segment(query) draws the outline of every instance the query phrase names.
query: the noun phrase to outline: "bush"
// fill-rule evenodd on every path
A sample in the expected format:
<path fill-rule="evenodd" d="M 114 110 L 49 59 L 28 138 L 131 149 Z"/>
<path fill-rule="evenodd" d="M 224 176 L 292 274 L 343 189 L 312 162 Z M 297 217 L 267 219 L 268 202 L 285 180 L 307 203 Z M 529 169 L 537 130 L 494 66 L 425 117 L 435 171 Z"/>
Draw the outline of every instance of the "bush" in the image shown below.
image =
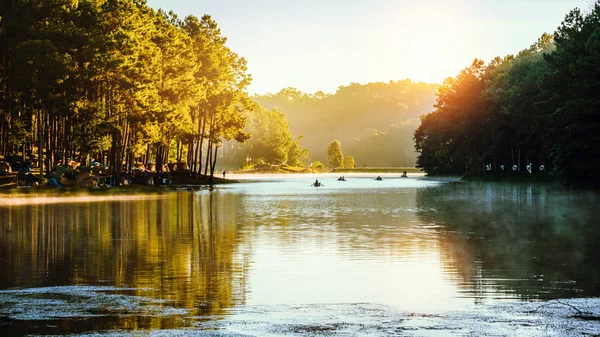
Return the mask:
<path fill-rule="evenodd" d="M 325 169 L 325 168 L 324 164 L 319 161 L 317 161 L 313 163 L 313 168 L 318 169 Z"/>
<path fill-rule="evenodd" d="M 348 157 L 344 157 L 343 163 L 343 167 L 346 168 L 354 168 L 355 164 L 355 162 L 353 156 L 346 156 Z"/>

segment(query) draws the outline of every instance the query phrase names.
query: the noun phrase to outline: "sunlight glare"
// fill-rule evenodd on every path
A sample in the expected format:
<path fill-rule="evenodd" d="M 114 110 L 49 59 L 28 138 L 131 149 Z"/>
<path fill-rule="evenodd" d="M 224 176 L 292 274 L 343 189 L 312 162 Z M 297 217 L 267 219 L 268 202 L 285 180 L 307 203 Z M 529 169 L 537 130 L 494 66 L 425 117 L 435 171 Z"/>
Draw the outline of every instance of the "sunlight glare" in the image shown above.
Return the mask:
<path fill-rule="evenodd" d="M 410 8 L 398 7 L 384 20 L 385 30 L 390 35 L 379 43 L 382 50 L 390 50 L 394 56 L 388 65 L 392 73 L 402 70 L 406 77 L 419 81 L 441 83 L 444 78 L 455 75 L 478 55 L 475 46 L 478 39 L 477 27 L 469 20 L 467 11 L 459 5 L 433 8 L 426 4 L 417 4 Z"/>

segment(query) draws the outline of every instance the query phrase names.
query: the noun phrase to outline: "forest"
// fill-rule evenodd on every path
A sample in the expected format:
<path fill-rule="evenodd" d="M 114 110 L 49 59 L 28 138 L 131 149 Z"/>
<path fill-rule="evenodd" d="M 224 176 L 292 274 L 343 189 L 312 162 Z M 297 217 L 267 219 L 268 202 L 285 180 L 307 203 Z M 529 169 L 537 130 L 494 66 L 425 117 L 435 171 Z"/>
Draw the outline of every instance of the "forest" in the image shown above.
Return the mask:
<path fill-rule="evenodd" d="M 496 58 L 488 63 L 478 60 L 440 85 L 405 80 L 340 86 L 335 93 L 306 93 L 287 87 L 276 93 L 250 96 L 246 91 L 252 80 L 245 59 L 229 49 L 218 25 L 210 16 L 179 18 L 175 13 L 151 9 L 144 0 L 55 0 L 41 1 L 9 0 L 0 3 L 0 157 L 30 163 L 46 175 L 58 164 L 75 160 L 85 165 L 95 160 L 116 174 L 152 164 L 159 173 L 173 163 L 185 167 L 193 174 L 213 175 L 220 159 L 220 167 L 239 168 L 256 164 L 302 166 L 322 163 L 376 167 L 416 165 L 431 175 L 468 175 L 505 174 L 544 175 L 566 184 L 600 185 L 597 168 L 600 163 L 600 117 L 600 1 L 587 12 L 576 9 L 569 13 L 554 34 L 544 34 L 531 46 L 515 55 Z M 328 147 L 334 143 L 342 159 L 332 156 Z M 343 157 L 353 158 L 345 164 Z"/>
<path fill-rule="evenodd" d="M 435 102 L 436 84 L 418 83 L 407 80 L 361 84 L 353 83 L 346 86 L 340 86 L 334 94 L 319 92 L 312 94 L 304 93 L 294 88 L 286 88 L 274 94 L 257 95 L 252 98 L 266 109 L 276 109 L 285 114 L 292 134 L 305 137 L 300 144 L 310 151 L 311 160 L 328 162 L 327 147 L 333 139 L 340 141 L 344 153 L 353 156 L 357 166 L 414 166 L 416 159 L 413 141 L 413 134 L 418 125 L 420 116 L 431 111 Z"/>
<path fill-rule="evenodd" d="M 310 166 L 309 151 L 301 147 L 300 142 L 303 138 L 302 136 L 294 138 L 292 134 L 285 115 L 276 109 L 267 110 L 257 104 L 255 109 L 251 111 L 244 111 L 243 114 L 247 121 L 245 130 L 250 137 L 243 143 L 232 141 L 224 142 L 220 162 L 224 167 L 233 168 L 252 168 L 258 165 L 280 165 L 285 164 L 297 168 Z"/>
<path fill-rule="evenodd" d="M 446 79 L 439 89 L 434 111 L 422 117 L 420 125 L 414 135 L 415 147 L 419 154 L 417 164 L 431 175 L 468 175 L 503 174 L 546 175 L 556 181 L 567 185 L 600 186 L 598 171 L 600 164 L 600 31 L 600 2 L 596 2 L 587 14 L 578 9 L 571 11 L 553 34 L 544 34 L 530 47 L 514 55 L 496 58 L 487 64 L 477 59 L 455 77 Z"/>
<path fill-rule="evenodd" d="M 227 47 L 226 39 L 210 16 L 178 18 L 174 13 L 151 9 L 144 0 L 57 0 L 39 1 L 12 0 L 0 2 L 0 119 L 0 155 L 5 156 L 18 154 L 23 162 L 28 161 L 47 173 L 58 163 L 78 160 L 85 164 L 93 160 L 105 164 L 116 174 L 140 164 L 154 163 L 159 173 L 170 162 L 188 164 L 192 172 L 212 175 L 215 169 L 218 152 L 224 141 L 232 140 L 243 142 L 250 136 L 245 132 L 246 112 L 258 108 L 245 91 L 251 81 L 245 60 Z"/>

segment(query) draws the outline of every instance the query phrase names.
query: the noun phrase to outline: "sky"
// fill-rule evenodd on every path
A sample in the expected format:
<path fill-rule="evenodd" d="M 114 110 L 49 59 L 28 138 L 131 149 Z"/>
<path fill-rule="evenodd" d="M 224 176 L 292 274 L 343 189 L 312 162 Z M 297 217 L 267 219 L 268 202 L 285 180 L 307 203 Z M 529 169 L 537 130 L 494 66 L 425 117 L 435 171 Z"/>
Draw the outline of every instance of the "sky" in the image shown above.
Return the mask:
<path fill-rule="evenodd" d="M 156 9 L 172 10 L 180 16 L 209 14 L 218 23 L 230 49 L 247 59 L 249 72 L 254 79 L 248 91 L 253 94 L 274 93 L 285 87 L 293 87 L 308 93 L 320 91 L 332 93 L 340 86 L 352 83 L 385 82 L 409 78 L 416 82 L 441 83 L 446 77 L 455 76 L 476 58 L 488 61 L 496 57 L 515 53 L 530 46 L 545 32 L 553 33 L 569 11 L 578 6 L 585 11 L 591 8 L 592 0 L 302 0 L 147 0 L 148 5 Z"/>

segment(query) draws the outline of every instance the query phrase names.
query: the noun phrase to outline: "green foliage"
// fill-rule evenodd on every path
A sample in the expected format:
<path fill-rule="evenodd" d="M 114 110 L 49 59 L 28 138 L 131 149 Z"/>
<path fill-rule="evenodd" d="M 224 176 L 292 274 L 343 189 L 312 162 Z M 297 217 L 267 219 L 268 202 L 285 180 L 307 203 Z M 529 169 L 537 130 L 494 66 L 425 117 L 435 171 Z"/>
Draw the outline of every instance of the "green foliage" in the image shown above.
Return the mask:
<path fill-rule="evenodd" d="M 312 94 L 303 93 L 293 88 L 286 88 L 277 93 L 253 97 L 257 102 L 268 109 L 275 108 L 286 114 L 292 133 L 306 135 L 303 146 L 310 150 L 313 159 L 324 161 L 328 159 L 325 146 L 334 138 L 343 143 L 346 151 L 353 154 L 358 164 L 366 163 L 379 166 L 413 166 L 417 157 L 413 149 L 412 135 L 418 124 L 408 121 L 417 119 L 420 115 L 430 112 L 435 100 L 436 84 L 416 83 L 409 80 L 383 82 L 342 86 L 333 95 L 320 92 Z M 372 136 L 375 129 L 380 136 Z M 327 130 L 327 132 L 317 132 L 321 130 Z M 383 142 L 386 147 L 380 147 Z"/>
<path fill-rule="evenodd" d="M 292 138 L 284 115 L 276 110 L 266 110 L 259 107 L 254 111 L 250 112 L 249 122 L 247 130 L 252 135 L 256 135 L 256 137 L 251 137 L 244 145 L 244 153 L 248 156 L 257 160 L 261 160 L 266 163 L 273 164 L 282 164 L 287 163 L 289 148 L 292 143 Z"/>
<path fill-rule="evenodd" d="M 217 157 L 217 150 L 223 146 L 224 142 L 234 140 L 242 143 L 250 137 L 244 130 L 246 126 L 246 118 L 242 111 L 254 110 L 254 105 L 249 98 L 245 90 L 252 80 L 247 72 L 246 60 L 238 56 L 226 46 L 226 38 L 221 36 L 221 32 L 216 23 L 210 16 L 205 15 L 199 20 L 192 16 L 186 17 L 182 26 L 195 43 L 196 63 L 202 65 L 194 75 L 198 82 L 204 85 L 204 89 L 202 97 L 193 108 L 192 115 L 192 121 L 197 127 L 189 136 L 200 146 L 195 147 L 198 152 L 194 156 L 190 156 L 190 160 L 195 163 L 202 155 L 202 145 L 205 138 L 207 142 L 207 163 L 210 159 L 211 176 L 214 170 Z"/>
<path fill-rule="evenodd" d="M 296 167 L 300 167 L 304 166 L 303 161 L 307 159 L 309 152 L 307 149 L 303 149 L 299 144 L 303 137 L 301 136 L 294 141 L 290 144 L 288 151 L 288 157 L 287 164 Z"/>
<path fill-rule="evenodd" d="M 343 166 L 344 160 L 343 154 L 341 149 L 341 145 L 339 141 L 337 140 L 333 140 L 329 146 L 327 151 L 328 157 L 329 166 L 332 168 L 339 168 Z"/>
<path fill-rule="evenodd" d="M 505 171 L 527 172 L 527 165 L 532 164 L 536 173 L 543 174 L 549 171 L 554 179 L 572 185 L 600 186 L 597 168 L 600 164 L 600 150 L 597 145 L 600 141 L 600 99 L 597 94 L 600 90 L 600 3 L 596 2 L 591 12 L 585 16 L 578 8 L 569 13 L 553 36 L 545 34 L 532 46 L 516 55 L 495 59 L 487 65 L 477 60 L 456 77 L 447 79 L 439 89 L 435 110 L 422 118 L 422 125 L 414 132 L 415 148 L 419 152 L 418 165 L 430 174 L 482 174 L 489 171 L 500 172 L 503 164 Z M 542 165 L 546 168 L 543 172 L 539 169 Z"/>
<path fill-rule="evenodd" d="M 543 102 L 542 107 L 546 113 L 545 125 L 547 129 L 548 138 L 551 139 L 550 156 L 552 163 L 552 175 L 562 183 L 600 186 L 598 171 L 600 164 L 600 111 L 600 58 L 600 1 L 596 1 L 590 14 L 584 15 L 578 8 L 569 13 L 557 30 L 554 37 L 556 49 L 544 57 L 550 69 L 548 75 L 541 79 L 541 86 L 548 94 L 549 100 Z"/>
<path fill-rule="evenodd" d="M 357 137 L 350 141 L 348 146 L 344 146 L 351 149 L 346 151 L 353 153 L 355 158 L 362 158 L 361 164 L 371 167 L 401 167 L 403 166 L 414 167 L 416 160 L 416 155 L 413 149 L 413 134 L 419 124 L 419 119 L 412 119 L 400 124 L 391 125 L 385 130 L 372 130 L 370 134 L 362 137 Z"/>
<path fill-rule="evenodd" d="M 312 166 L 315 169 L 321 170 L 325 169 L 325 165 L 319 161 L 315 161 Z"/>
<path fill-rule="evenodd" d="M 218 150 L 226 140 L 245 141 L 249 136 L 243 131 L 247 121 L 241 112 L 253 105 L 245 91 L 251 80 L 246 67 L 246 61 L 230 50 L 216 23 L 207 15 L 200 19 L 190 16 L 181 21 L 174 13 L 152 10 L 145 1 L 129 0 L 104 1 L 88 0 L 63 0 L 41 1 L 13 0 L 7 7 L 1 4 L 0 49 L 0 154 L 8 154 L 22 150 L 46 155 L 42 163 L 47 171 L 58 161 L 70 157 L 82 160 L 95 159 L 109 164 L 114 172 L 120 172 L 123 163 L 130 165 L 135 161 L 156 161 L 159 171 L 170 158 L 180 160 L 184 154 L 198 164 L 203 158 L 212 175 L 216 162 Z M 199 172 L 202 165 L 197 165 L 194 171 Z"/>
<path fill-rule="evenodd" d="M 345 158 L 344 156 L 343 167 L 346 168 L 354 168 L 355 164 L 354 157 L 352 156 L 346 156 Z"/>
<path fill-rule="evenodd" d="M 235 164 L 241 162 L 263 163 L 277 165 L 286 164 L 299 167 L 303 166 L 301 161 L 307 156 L 308 151 L 302 148 L 299 144 L 303 137 L 299 137 L 293 141 L 285 115 L 275 109 L 269 111 L 257 105 L 255 105 L 254 110 L 243 112 L 248 121 L 244 132 L 252 136 L 248 140 L 241 144 L 235 144 L 231 142 L 227 142 L 224 149 L 225 153 L 222 163 L 228 166 L 235 167 Z"/>
<path fill-rule="evenodd" d="M 418 165 L 425 168 L 427 173 L 442 174 L 461 173 L 465 170 L 477 169 L 478 159 L 482 157 L 481 149 L 484 137 L 483 117 L 480 112 L 483 106 L 480 96 L 484 87 L 484 81 L 482 77 L 484 70 L 484 65 L 482 61 L 476 59 L 471 66 L 465 69 L 455 78 L 446 79 L 439 89 L 435 111 L 421 118 L 421 126 L 415 131 L 415 147 L 421 154 L 418 159 Z"/>

